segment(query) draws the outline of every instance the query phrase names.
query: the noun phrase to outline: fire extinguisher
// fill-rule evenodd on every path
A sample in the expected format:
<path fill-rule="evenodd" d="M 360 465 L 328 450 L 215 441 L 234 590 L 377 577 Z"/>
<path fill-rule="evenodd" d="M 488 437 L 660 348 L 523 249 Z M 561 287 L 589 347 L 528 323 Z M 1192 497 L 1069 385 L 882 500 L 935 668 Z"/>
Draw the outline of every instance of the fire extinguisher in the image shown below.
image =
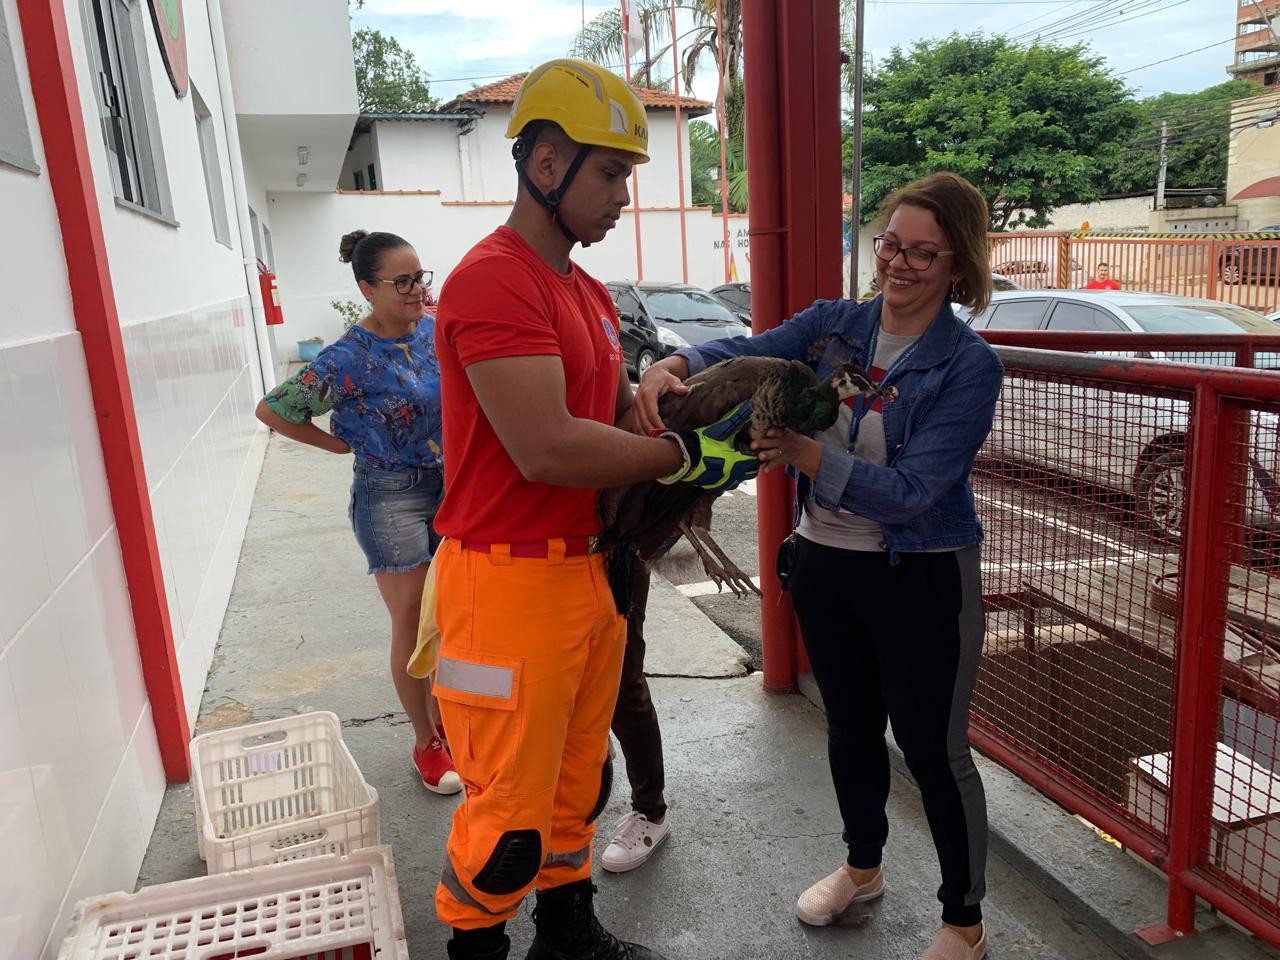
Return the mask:
<path fill-rule="evenodd" d="M 280 303 L 280 297 L 275 274 L 263 270 L 259 275 L 260 287 L 266 325 L 279 325 L 285 323 Z"/>

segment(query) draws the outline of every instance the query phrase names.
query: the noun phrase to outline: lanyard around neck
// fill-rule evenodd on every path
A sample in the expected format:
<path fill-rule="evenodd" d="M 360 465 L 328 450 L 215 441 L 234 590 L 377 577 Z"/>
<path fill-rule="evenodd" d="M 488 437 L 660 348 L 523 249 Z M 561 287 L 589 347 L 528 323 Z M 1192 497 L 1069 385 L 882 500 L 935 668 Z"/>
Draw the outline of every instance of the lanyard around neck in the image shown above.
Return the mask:
<path fill-rule="evenodd" d="M 867 396 L 859 395 L 855 399 L 852 409 L 852 419 L 847 449 L 852 452 L 855 446 L 862 419 L 873 407 L 878 395 Z M 892 377 L 914 352 L 920 341 L 919 336 L 899 354 L 886 370 L 876 386 L 882 388 L 888 385 Z M 877 321 L 868 343 L 866 359 L 866 367 L 868 380 L 874 367 L 881 325 Z"/>

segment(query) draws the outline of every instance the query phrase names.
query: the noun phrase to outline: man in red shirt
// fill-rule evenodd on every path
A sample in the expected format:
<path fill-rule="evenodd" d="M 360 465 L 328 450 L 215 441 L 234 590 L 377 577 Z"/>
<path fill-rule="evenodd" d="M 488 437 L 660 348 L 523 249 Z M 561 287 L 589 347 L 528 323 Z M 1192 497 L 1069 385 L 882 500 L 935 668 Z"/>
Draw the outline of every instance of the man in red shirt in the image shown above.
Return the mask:
<path fill-rule="evenodd" d="M 746 404 L 710 428 L 644 437 L 617 428 L 633 402 L 619 344 L 617 314 L 606 289 L 569 259 L 574 245 L 601 242 L 630 201 L 626 184 L 633 165 L 648 160 L 646 113 L 632 90 L 618 76 L 585 61 L 562 59 L 541 65 L 525 79 L 508 123 L 520 186 L 511 217 L 466 255 L 443 288 L 435 333 L 441 370 L 446 494 L 435 524 L 446 539 L 436 556 L 436 620 L 442 637 L 435 689 L 466 796 L 454 818 L 436 901 L 437 913 L 454 931 L 447 948 L 451 959 L 506 960 L 510 945 L 504 929 L 530 888 L 537 888 L 536 937 L 526 960 L 662 960 L 648 948 L 619 941 L 595 919 L 590 878 L 593 823 L 609 799 L 612 780 L 608 740 L 625 644 L 625 622 L 615 607 L 602 554 L 589 553 L 589 541 L 598 531 L 597 490 L 657 478 L 725 491 L 755 473 L 759 462 L 732 447 Z"/>
<path fill-rule="evenodd" d="M 1109 264 L 1106 262 L 1100 262 L 1097 266 L 1094 277 L 1085 285 L 1084 289 L 1089 290 L 1121 290 L 1120 284 L 1109 276 Z"/>

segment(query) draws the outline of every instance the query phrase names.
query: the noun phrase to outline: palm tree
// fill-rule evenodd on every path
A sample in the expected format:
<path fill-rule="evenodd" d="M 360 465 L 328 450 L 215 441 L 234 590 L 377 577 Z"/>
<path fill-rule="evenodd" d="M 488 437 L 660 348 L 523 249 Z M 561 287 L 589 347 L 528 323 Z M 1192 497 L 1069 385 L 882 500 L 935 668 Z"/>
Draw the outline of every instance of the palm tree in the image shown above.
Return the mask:
<path fill-rule="evenodd" d="M 676 10 L 692 13 L 693 27 L 677 39 L 682 47 L 682 81 L 687 88 L 692 82 L 705 54 L 710 54 L 714 62 L 719 46 L 716 0 L 676 0 Z M 636 83 L 650 86 L 654 67 L 665 62 L 670 57 L 670 0 L 637 0 L 636 9 L 644 37 L 643 59 L 633 78 Z M 588 23 L 574 40 L 572 54 L 597 62 L 615 62 L 623 57 L 621 11 L 616 8 L 600 13 Z M 742 0 L 723 0 L 725 73 L 731 87 L 741 76 L 742 26 Z"/>
<path fill-rule="evenodd" d="M 676 39 L 682 50 L 681 80 L 687 91 L 707 53 L 715 65 L 723 55 L 725 107 L 726 171 L 731 211 L 746 211 L 747 179 L 745 144 L 745 92 L 742 74 L 743 46 L 743 0 L 720 0 L 723 41 L 717 23 L 717 0 L 677 0 L 675 9 L 690 12 L 694 26 Z M 671 48 L 670 0 L 640 0 L 634 5 L 645 37 L 642 64 L 633 75 L 633 83 L 649 86 L 666 86 L 669 81 L 654 82 L 653 68 L 669 61 Z M 593 17 L 575 39 L 571 53 L 596 62 L 607 63 L 620 61 L 624 54 L 620 8 L 612 8 Z M 715 150 L 714 170 L 719 173 L 718 131 L 710 123 L 690 125 L 691 168 L 699 155 L 709 159 L 712 146 Z M 852 34 L 855 0 L 840 0 L 842 33 Z M 712 202 L 719 204 L 718 185 Z M 695 185 L 701 174 L 693 172 Z"/>

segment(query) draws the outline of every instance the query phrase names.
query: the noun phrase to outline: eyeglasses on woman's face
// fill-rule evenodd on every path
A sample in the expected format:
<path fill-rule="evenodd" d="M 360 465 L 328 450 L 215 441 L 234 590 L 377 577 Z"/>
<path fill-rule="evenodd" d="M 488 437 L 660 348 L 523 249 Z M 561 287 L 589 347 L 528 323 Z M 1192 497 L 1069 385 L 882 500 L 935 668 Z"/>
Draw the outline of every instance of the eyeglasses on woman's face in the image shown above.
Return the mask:
<path fill-rule="evenodd" d="M 400 275 L 390 279 L 374 278 L 375 282 L 393 284 L 397 293 L 404 295 L 411 293 L 415 285 L 421 287 L 424 291 L 432 285 L 433 271 L 420 270 L 413 274 Z"/>
<path fill-rule="evenodd" d="M 936 258 L 954 255 L 952 250 L 937 251 L 919 246 L 904 247 L 895 239 L 882 234 L 873 238 L 873 253 L 882 263 L 889 265 L 900 253 L 909 269 L 926 270 L 934 263 Z"/>

